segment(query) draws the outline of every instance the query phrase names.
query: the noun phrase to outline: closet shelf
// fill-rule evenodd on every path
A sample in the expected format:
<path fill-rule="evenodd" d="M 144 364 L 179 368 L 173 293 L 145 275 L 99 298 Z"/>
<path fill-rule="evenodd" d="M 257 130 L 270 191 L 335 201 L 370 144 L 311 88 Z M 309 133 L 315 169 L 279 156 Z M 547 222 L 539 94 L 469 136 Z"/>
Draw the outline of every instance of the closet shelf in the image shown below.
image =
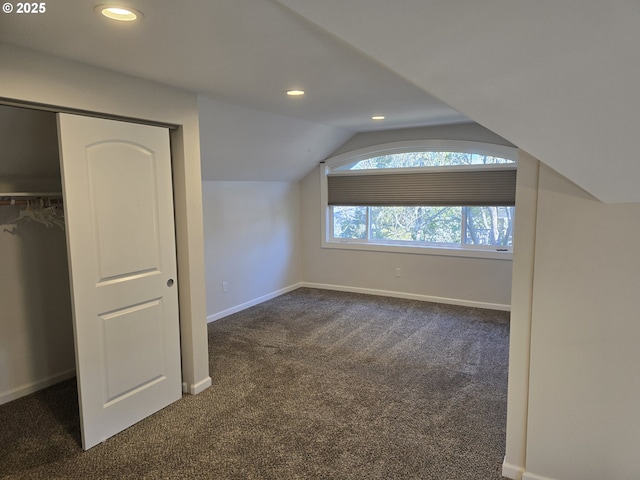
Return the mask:
<path fill-rule="evenodd" d="M 62 192 L 3 192 L 5 193 L 0 192 L 0 197 L 4 198 L 5 197 L 15 197 L 26 198 L 30 197 L 41 198 L 62 197 Z"/>

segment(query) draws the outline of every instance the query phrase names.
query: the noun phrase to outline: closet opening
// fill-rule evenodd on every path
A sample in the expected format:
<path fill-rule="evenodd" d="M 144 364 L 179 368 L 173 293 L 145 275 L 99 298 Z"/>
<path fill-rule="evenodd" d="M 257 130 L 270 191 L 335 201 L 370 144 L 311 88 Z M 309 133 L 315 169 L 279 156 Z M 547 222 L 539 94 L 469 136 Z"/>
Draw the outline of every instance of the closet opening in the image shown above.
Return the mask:
<path fill-rule="evenodd" d="M 172 168 L 168 129 L 154 126 L 73 115 L 0 104 L 0 124 L 4 158 L 0 165 L 0 245 L 3 267 L 0 300 L 5 308 L 0 325 L 0 354 L 7 359 L 0 364 L 0 406 L 66 380 L 66 389 L 73 387 L 73 375 L 76 379 L 82 447 L 87 450 L 182 397 L 177 277 Z"/>
<path fill-rule="evenodd" d="M 0 405 L 75 376 L 75 362 L 67 251 L 62 211 L 62 189 L 55 113 L 17 107 L 0 105 L 0 144 L 3 148 L 0 168 L 0 261 L 3 270 L 0 279 L 0 303 L 2 307 L 0 326 L 0 352 L 3 358 L 0 364 Z"/>

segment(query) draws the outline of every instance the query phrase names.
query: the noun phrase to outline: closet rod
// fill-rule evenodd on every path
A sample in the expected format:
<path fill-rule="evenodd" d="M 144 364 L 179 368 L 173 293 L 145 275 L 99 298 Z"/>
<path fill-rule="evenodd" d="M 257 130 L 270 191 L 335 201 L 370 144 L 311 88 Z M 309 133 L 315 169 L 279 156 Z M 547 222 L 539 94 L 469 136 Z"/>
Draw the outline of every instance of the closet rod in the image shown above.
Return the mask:
<path fill-rule="evenodd" d="M 35 207 L 37 206 L 37 202 L 33 200 L 19 199 L 17 200 L 0 200 L 0 206 L 23 206 L 30 205 Z M 45 203 L 46 206 L 58 206 L 63 204 L 63 199 L 48 199 Z"/>

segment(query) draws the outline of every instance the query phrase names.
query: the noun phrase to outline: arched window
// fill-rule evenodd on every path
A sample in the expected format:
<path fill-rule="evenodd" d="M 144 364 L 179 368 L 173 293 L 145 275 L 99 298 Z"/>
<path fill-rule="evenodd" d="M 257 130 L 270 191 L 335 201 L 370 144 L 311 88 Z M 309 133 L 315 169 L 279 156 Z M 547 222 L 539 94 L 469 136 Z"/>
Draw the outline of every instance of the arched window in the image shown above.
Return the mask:
<path fill-rule="evenodd" d="M 414 252 L 435 253 L 434 249 L 463 252 L 467 255 L 476 255 L 481 252 L 510 253 L 513 241 L 513 229 L 515 209 L 516 149 L 509 147 L 458 141 L 428 141 L 389 144 L 361 150 L 329 159 L 325 162 L 322 187 L 324 207 L 327 213 L 323 237 L 323 247 L 405 250 Z"/>

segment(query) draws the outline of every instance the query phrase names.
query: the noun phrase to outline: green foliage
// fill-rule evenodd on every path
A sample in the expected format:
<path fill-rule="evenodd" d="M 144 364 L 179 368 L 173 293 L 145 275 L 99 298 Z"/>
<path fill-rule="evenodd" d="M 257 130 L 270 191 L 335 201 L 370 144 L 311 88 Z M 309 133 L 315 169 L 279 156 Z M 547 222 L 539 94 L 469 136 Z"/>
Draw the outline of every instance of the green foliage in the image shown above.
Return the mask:
<path fill-rule="evenodd" d="M 385 155 L 362 160 L 349 167 L 350 170 L 373 169 L 427 167 L 469 165 L 495 164 L 512 163 L 512 161 L 507 159 L 487 155 L 459 152 L 437 152 L 430 151 L 426 152 L 410 152 Z"/>
<path fill-rule="evenodd" d="M 465 218 L 465 243 L 470 244 L 502 246 L 512 246 L 514 207 L 466 207 Z"/>
<path fill-rule="evenodd" d="M 421 242 L 446 243 L 444 244 L 460 243 L 461 235 L 461 207 L 371 207 L 371 238 L 377 240 L 399 240 Z"/>
<path fill-rule="evenodd" d="M 494 246 L 512 246 L 514 207 L 431 207 L 427 206 L 409 207 L 355 207 L 333 206 L 334 238 L 362 240 L 370 240 L 376 242 L 393 241 L 444 244 L 468 244 Z"/>
<path fill-rule="evenodd" d="M 332 208 L 333 212 L 333 234 L 334 238 L 347 239 L 367 239 L 367 211 L 366 207 L 336 206 Z"/>

